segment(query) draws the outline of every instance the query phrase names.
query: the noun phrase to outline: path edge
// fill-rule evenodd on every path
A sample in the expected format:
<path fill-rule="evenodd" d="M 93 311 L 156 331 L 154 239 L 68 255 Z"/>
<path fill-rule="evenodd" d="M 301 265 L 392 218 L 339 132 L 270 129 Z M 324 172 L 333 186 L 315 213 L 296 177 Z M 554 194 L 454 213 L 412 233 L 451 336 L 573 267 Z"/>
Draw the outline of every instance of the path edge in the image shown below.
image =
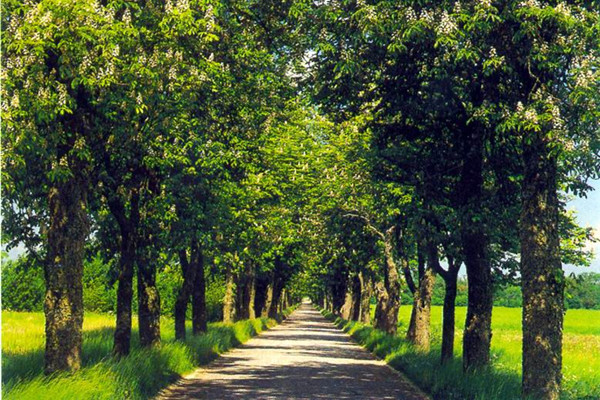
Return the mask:
<path fill-rule="evenodd" d="M 420 395 L 429 400 L 433 400 L 432 395 L 424 391 L 424 389 L 420 387 L 403 373 L 403 372 L 389 365 L 385 359 L 380 357 L 368 349 L 362 344 L 357 341 L 353 336 L 349 334 L 332 319 L 333 315 L 334 314 L 326 315 L 322 312 L 325 310 L 313 304 L 316 310 L 329 322 L 337 329 L 346 335 L 354 343 L 371 355 L 376 359 L 380 361 L 391 371 L 399 377 L 405 381 Z M 344 320 L 340 318 L 341 321 L 347 322 L 349 321 Z"/>

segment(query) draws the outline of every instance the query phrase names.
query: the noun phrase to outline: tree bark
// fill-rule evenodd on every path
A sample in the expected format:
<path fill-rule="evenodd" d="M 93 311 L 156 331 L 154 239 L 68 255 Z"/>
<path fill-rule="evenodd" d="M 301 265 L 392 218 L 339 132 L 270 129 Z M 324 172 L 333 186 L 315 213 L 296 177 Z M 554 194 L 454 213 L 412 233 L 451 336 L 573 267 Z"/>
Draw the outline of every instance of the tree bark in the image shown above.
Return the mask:
<path fill-rule="evenodd" d="M 352 280 L 352 285 L 351 296 L 352 294 L 351 306 L 350 319 L 354 321 L 359 321 L 360 317 L 361 290 L 361 286 L 360 279 L 358 274 L 354 274 Z"/>
<path fill-rule="evenodd" d="M 87 204 L 86 190 L 83 185 L 74 178 L 50 188 L 48 199 L 50 215 L 50 224 L 48 232 L 48 250 L 45 268 L 46 293 L 44 302 L 46 343 L 45 348 L 45 374 L 63 370 L 78 370 L 81 364 L 83 311 L 83 262 L 85 242 L 89 228 L 89 224 L 86 212 Z"/>
<path fill-rule="evenodd" d="M 255 318 L 254 308 L 255 288 L 254 266 L 252 262 L 249 262 L 245 271 L 244 272 L 242 284 L 238 289 L 239 295 L 239 319 L 248 319 Z"/>
<path fill-rule="evenodd" d="M 272 299 L 271 304 L 268 315 L 269 318 L 277 319 L 279 315 L 279 311 L 280 304 L 281 294 L 283 290 L 283 282 L 277 275 L 274 281 L 272 295 Z"/>
<path fill-rule="evenodd" d="M 393 235 L 396 227 L 391 227 L 385 232 L 384 239 L 384 253 L 385 257 L 384 272 L 384 281 L 377 284 L 377 292 L 378 300 L 375 313 L 375 328 L 382 330 L 390 334 L 395 335 L 397 331 L 398 315 L 400 304 L 400 286 L 398 273 L 393 254 Z"/>
<path fill-rule="evenodd" d="M 483 184 L 484 128 L 474 121 L 465 131 L 465 155 L 460 185 L 462 196 L 462 206 L 464 210 L 462 214 L 461 237 L 468 281 L 468 305 L 463 340 L 463 368 L 467 370 L 488 365 L 490 360 L 491 326 L 493 299 L 491 268 L 488 258 L 487 251 L 488 242 L 483 220 Z"/>
<path fill-rule="evenodd" d="M 525 168 L 523 187 L 523 200 L 521 214 L 521 270 L 523 302 L 523 345 L 522 382 L 523 397 L 540 399 L 558 399 L 560 393 L 562 361 L 562 338 L 564 311 L 564 276 L 561 264 L 558 227 L 559 205 L 557 193 L 557 162 L 542 134 L 534 134 L 530 142 L 524 141 L 523 155 Z"/>
<path fill-rule="evenodd" d="M 370 324 L 371 320 L 370 311 L 370 306 L 372 294 L 372 284 L 371 279 L 368 275 L 361 271 L 359 274 L 359 278 L 361 287 L 360 296 L 360 307 L 359 322 L 366 324 Z"/>
<path fill-rule="evenodd" d="M 444 279 L 445 285 L 445 293 L 443 309 L 442 343 L 441 356 L 441 363 L 444 364 L 453 359 L 455 328 L 455 303 L 457 291 L 457 278 L 460 266 L 460 263 L 456 263 L 453 257 L 447 255 L 448 263 L 448 270 L 444 270 L 439 263 L 438 254 L 436 246 L 430 243 L 429 252 L 432 263 L 432 268 Z"/>
<path fill-rule="evenodd" d="M 346 292 L 343 306 L 341 307 L 340 314 L 341 318 L 347 320 L 351 319 L 352 313 L 352 307 L 353 295 L 351 289 L 349 288 Z"/>
<path fill-rule="evenodd" d="M 195 270 L 191 266 L 188 260 L 187 251 L 182 249 L 178 252 L 183 281 L 181 287 L 180 286 L 174 307 L 175 339 L 178 340 L 184 340 L 186 336 L 186 330 L 185 326 L 188 303 L 193 287 Z"/>
<path fill-rule="evenodd" d="M 193 262 L 193 266 L 196 271 L 194 275 L 194 281 L 192 293 L 192 331 L 193 335 L 197 335 L 201 333 L 206 332 L 207 328 L 206 294 L 206 286 L 204 266 L 204 256 L 201 248 L 196 244 L 195 251 L 193 249 L 191 254 Z"/>
<path fill-rule="evenodd" d="M 407 339 L 421 349 L 428 350 L 430 345 L 430 326 L 431 300 L 435 276 L 433 269 L 431 267 L 431 260 L 429 260 L 427 268 L 425 267 L 423 258 L 420 254 L 419 261 L 419 276 L 418 285 L 413 295 L 414 299 L 409 328 L 407 332 Z"/>
<path fill-rule="evenodd" d="M 457 274 L 450 274 L 449 278 L 445 280 L 445 294 L 443 308 L 442 348 L 441 351 L 441 363 L 443 364 L 453 359 L 455 330 L 455 303 L 457 292 Z"/>
<path fill-rule="evenodd" d="M 138 320 L 140 343 L 141 347 L 148 347 L 156 345 L 160 343 L 160 299 L 156 283 L 156 266 L 151 264 L 150 257 L 145 256 L 141 258 L 137 269 L 138 297 Z"/>
<path fill-rule="evenodd" d="M 116 326 L 114 336 L 113 354 L 118 357 L 128 355 L 130 350 L 132 314 L 133 279 L 136 256 L 137 238 L 137 229 L 139 222 L 139 193 L 133 190 L 130 200 L 130 210 L 129 219 L 125 215 L 125 208 L 123 203 L 118 199 L 113 199 L 109 202 L 109 206 L 120 227 L 121 239 L 120 258 L 117 295 Z"/>
<path fill-rule="evenodd" d="M 268 283 L 266 290 L 265 300 L 262 311 L 261 312 L 261 317 L 265 318 L 269 317 L 269 311 L 270 311 L 273 300 L 273 286 L 274 284 L 273 279 Z"/>
<path fill-rule="evenodd" d="M 236 314 L 235 316 L 236 306 L 236 286 L 234 273 L 231 265 L 227 264 L 226 269 L 226 278 L 225 283 L 226 287 L 223 308 L 223 322 L 230 323 L 235 322 Z"/>

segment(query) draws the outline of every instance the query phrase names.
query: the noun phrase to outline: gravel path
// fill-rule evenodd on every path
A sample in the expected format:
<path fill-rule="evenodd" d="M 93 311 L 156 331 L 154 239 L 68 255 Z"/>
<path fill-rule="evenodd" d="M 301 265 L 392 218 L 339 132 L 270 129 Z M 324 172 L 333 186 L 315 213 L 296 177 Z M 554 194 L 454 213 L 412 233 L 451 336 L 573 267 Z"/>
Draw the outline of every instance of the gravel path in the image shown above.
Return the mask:
<path fill-rule="evenodd" d="M 245 344 L 223 355 L 213 362 L 181 380 L 163 392 L 161 399 L 362 399 L 392 399 L 423 400 L 427 398 L 408 381 L 354 342 L 344 333 L 327 320 L 309 304 L 302 304 L 284 323 L 252 339 Z"/>

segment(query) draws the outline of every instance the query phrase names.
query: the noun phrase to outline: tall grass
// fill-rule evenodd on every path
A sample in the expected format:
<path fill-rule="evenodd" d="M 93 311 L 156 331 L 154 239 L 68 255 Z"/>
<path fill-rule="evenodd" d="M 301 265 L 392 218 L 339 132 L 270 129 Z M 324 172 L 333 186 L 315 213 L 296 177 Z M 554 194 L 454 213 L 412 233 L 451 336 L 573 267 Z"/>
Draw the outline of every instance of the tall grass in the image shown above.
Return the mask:
<path fill-rule="evenodd" d="M 401 307 L 399 318 L 398 336 L 392 336 L 359 323 L 335 319 L 336 324 L 352 335 L 355 340 L 397 369 L 403 372 L 424 390 L 432 394 L 435 399 L 511 400 L 520 398 L 521 364 L 521 309 L 515 308 L 495 307 L 493 312 L 492 367 L 467 374 L 463 374 L 461 357 L 462 351 L 462 337 L 461 322 L 465 320 L 466 307 L 457 307 L 457 328 L 455 342 L 455 359 L 444 366 L 440 365 L 441 329 L 441 307 L 432 307 L 432 345 L 430 351 L 420 351 L 404 339 L 410 317 L 411 307 Z M 562 399 L 600 399 L 600 310 L 568 310 L 565 319 L 563 358 L 563 371 L 564 375 Z M 324 312 L 327 317 L 334 319 L 331 314 Z"/>
<path fill-rule="evenodd" d="M 83 366 L 79 372 L 57 374 L 49 377 L 43 376 L 44 317 L 41 313 L 2 312 L 2 397 L 8 399 L 50 399 L 54 400 L 81 399 L 146 399 L 155 395 L 163 388 L 200 365 L 205 364 L 227 350 L 246 341 L 255 335 L 275 325 L 276 320 L 264 318 L 240 321 L 233 324 L 210 323 L 205 334 L 193 336 L 189 328 L 186 342 L 174 342 L 173 321 L 164 317 L 161 321 L 162 344 L 156 348 L 144 349 L 139 348 L 136 323 L 132 337 L 132 351 L 129 356 L 116 360 L 110 356 L 114 329 L 114 316 L 86 313 L 84 323 Z"/>

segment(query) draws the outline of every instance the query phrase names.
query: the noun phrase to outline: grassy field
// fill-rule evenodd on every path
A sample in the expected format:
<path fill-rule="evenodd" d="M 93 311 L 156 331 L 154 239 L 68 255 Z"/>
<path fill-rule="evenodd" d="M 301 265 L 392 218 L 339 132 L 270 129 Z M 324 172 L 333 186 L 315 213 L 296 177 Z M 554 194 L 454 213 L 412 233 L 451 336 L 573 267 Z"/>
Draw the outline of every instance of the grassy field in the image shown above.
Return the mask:
<path fill-rule="evenodd" d="M 206 334 L 193 337 L 189 331 L 186 343 L 174 342 L 173 321 L 165 318 L 161 320 L 162 346 L 151 349 L 140 350 L 135 322 L 132 337 L 132 354 L 116 362 L 110 356 L 114 326 L 114 316 L 86 313 L 84 323 L 83 367 L 79 372 L 72 374 L 60 374 L 50 377 L 43 376 L 44 318 L 43 313 L 3 312 L 2 313 L 2 399 L 65 399 L 147 399 L 182 375 L 209 361 L 230 348 L 244 342 L 261 331 L 276 324 L 272 319 L 245 320 L 234 324 L 212 323 Z"/>
<path fill-rule="evenodd" d="M 403 306 L 400 311 L 398 336 L 393 337 L 358 323 L 338 321 L 355 339 L 399 370 L 403 372 L 425 390 L 433 394 L 435 399 L 458 399 L 501 400 L 520 399 L 521 351 L 521 308 L 495 307 L 493 312 L 492 365 L 490 369 L 466 376 L 462 371 L 461 355 L 462 351 L 462 328 L 466 314 L 466 307 L 457 307 L 457 327 L 455 345 L 455 361 L 443 367 L 439 363 L 441 340 L 442 307 L 432 307 L 432 349 L 428 352 L 418 351 L 404 340 L 410 317 L 411 306 Z M 562 399 L 600 399 L 600 311 L 592 310 L 568 310 L 565 319 L 563 357 L 563 368 L 564 378 Z"/>

